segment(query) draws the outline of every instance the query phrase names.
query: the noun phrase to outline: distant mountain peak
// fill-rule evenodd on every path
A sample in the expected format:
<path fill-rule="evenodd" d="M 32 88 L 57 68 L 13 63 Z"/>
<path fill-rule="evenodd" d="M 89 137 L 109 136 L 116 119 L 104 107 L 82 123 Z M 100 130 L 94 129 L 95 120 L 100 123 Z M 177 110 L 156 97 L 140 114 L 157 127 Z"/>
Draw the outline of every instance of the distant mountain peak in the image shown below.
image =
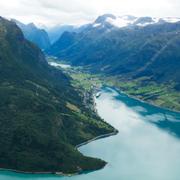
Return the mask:
<path fill-rule="evenodd" d="M 105 14 L 103 15 L 98 17 L 93 24 L 93 27 L 98 27 L 103 26 L 104 28 L 104 25 L 111 25 L 109 26 L 107 27 L 122 27 L 130 25 L 130 23 L 131 23 L 136 20 L 136 17 L 129 15 L 120 16 L 116 16 L 112 14 Z"/>
<path fill-rule="evenodd" d="M 50 47 L 50 42 L 47 32 L 43 29 L 38 28 L 34 23 L 25 24 L 15 19 L 11 19 L 11 21 L 16 23 L 17 25 L 22 31 L 26 39 L 27 39 L 35 44 L 43 50 L 46 49 Z"/>
<path fill-rule="evenodd" d="M 37 28 L 35 24 L 31 22 L 32 23 L 27 24 L 27 26 L 33 28 Z"/>
<path fill-rule="evenodd" d="M 151 17 L 141 17 L 137 19 L 136 18 L 136 23 L 145 23 L 149 22 L 150 23 L 154 22 L 153 18 Z"/>
<path fill-rule="evenodd" d="M 103 15 L 98 17 L 92 25 L 94 28 L 99 27 L 105 27 L 105 24 L 107 28 L 108 27 L 111 27 L 109 28 L 115 27 L 119 28 L 133 26 L 145 26 L 160 23 L 175 23 L 180 21 L 180 18 L 174 18 L 170 17 L 164 18 L 156 18 L 147 16 L 143 17 L 137 17 L 130 15 L 116 16 L 112 14 L 105 14 Z M 111 25 L 109 26 L 106 25 Z"/>
<path fill-rule="evenodd" d="M 113 19 L 117 19 L 115 18 L 117 17 L 112 14 L 106 14 L 99 16 L 95 21 L 95 23 L 104 23 L 108 18 Z"/>

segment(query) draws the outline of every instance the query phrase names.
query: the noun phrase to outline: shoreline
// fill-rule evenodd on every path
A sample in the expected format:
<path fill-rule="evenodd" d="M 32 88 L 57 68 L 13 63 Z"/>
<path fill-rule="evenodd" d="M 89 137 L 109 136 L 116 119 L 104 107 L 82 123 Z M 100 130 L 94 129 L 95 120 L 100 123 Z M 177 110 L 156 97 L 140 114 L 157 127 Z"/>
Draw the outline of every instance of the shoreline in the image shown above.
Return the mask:
<path fill-rule="evenodd" d="M 115 86 L 106 86 L 104 87 L 109 87 L 116 90 L 118 93 L 121 93 L 127 96 L 128 96 L 128 97 L 141 102 L 155 107 L 157 108 L 161 108 L 159 109 L 170 111 L 174 113 L 180 113 L 180 111 L 171 109 L 169 108 L 163 107 L 154 103 L 151 103 L 147 101 L 141 99 L 135 96 L 129 94 L 124 91 L 123 91 L 119 88 Z"/>
<path fill-rule="evenodd" d="M 61 172 L 53 172 L 49 171 L 45 172 L 38 172 L 24 171 L 13 169 L 4 168 L 0 168 L 0 171 L 7 171 L 15 173 L 24 174 L 31 175 L 29 174 L 40 175 L 49 175 L 66 176 L 70 176 L 79 175 L 83 173 L 83 170 L 82 172 L 70 173 L 66 173 L 68 174 Z M 74 147 L 75 149 L 79 151 L 78 148 L 80 148 L 80 147 L 88 144 L 96 140 L 112 136 L 118 134 L 118 129 L 117 131 L 114 127 L 114 131 L 110 133 L 100 135 L 86 141 L 79 144 Z M 91 96 L 93 100 L 93 109 L 96 111 L 96 107 L 94 98 L 96 94 L 97 89 L 97 88 L 96 87 L 96 92 L 95 90 L 92 94 L 91 92 Z M 101 89 L 99 88 L 98 88 L 99 91 Z M 105 167 L 100 168 L 102 169 Z M 96 113 L 98 112 L 94 112 Z"/>
<path fill-rule="evenodd" d="M 57 172 L 34 172 L 28 171 L 24 171 L 13 169 L 4 168 L 0 168 L 0 171 L 8 171 L 17 173 L 28 174 L 54 174 Z"/>
<path fill-rule="evenodd" d="M 129 97 L 144 103 L 157 107 L 162 109 L 165 110 L 171 111 L 175 113 L 180 113 L 180 110 L 176 110 L 166 107 L 164 107 L 160 105 L 154 104 L 156 103 L 146 101 L 141 99 L 136 96 L 132 95 L 129 94 L 124 91 L 122 91 L 119 87 L 115 86 L 110 86 L 104 83 L 103 83 L 100 85 L 110 87 L 118 91 L 119 92 L 124 94 L 128 96 Z M 56 60 L 56 61 L 61 63 L 65 63 L 65 65 L 71 65 L 66 63 L 68 62 L 65 61 L 57 60 Z M 98 88 L 99 91 L 101 88 L 96 87 L 96 92 Z M 73 65 L 72 68 L 74 67 Z M 77 67 L 79 67 L 78 65 Z"/>
<path fill-rule="evenodd" d="M 94 141 L 104 138 L 116 135 L 118 134 L 118 130 L 115 129 L 114 132 L 101 135 L 100 135 L 96 137 L 86 141 L 75 146 L 76 149 L 80 148 L 80 147 L 88 144 Z"/>
<path fill-rule="evenodd" d="M 51 175 L 66 176 L 72 176 L 82 174 L 82 171 L 80 174 L 79 172 L 73 173 L 66 173 L 68 174 L 61 172 L 50 172 L 52 171 L 44 172 L 36 172 L 28 171 L 24 171 L 13 169 L 4 168 L 0 168 L 0 171 L 7 171 L 17 173 L 23 174 L 27 174 L 31 175 L 29 174 L 40 175 Z M 78 148 L 80 148 L 80 147 L 88 144 L 96 140 L 112 136 L 118 134 L 118 131 L 116 130 L 114 130 L 114 132 L 101 135 L 100 135 L 89 140 L 75 146 L 74 148 L 78 150 L 79 152 Z M 104 168 L 103 166 L 102 168 Z"/>
<path fill-rule="evenodd" d="M 38 172 L 24 171 L 12 169 L 0 168 L 0 171 L 6 171 L 14 173 L 22 174 L 33 175 L 50 175 L 65 176 L 70 176 L 77 175 L 80 173 L 76 172 L 78 173 L 71 173 L 73 174 L 69 173 L 66 173 L 68 174 L 61 172 L 53 172 L 49 171 L 45 172 Z"/>

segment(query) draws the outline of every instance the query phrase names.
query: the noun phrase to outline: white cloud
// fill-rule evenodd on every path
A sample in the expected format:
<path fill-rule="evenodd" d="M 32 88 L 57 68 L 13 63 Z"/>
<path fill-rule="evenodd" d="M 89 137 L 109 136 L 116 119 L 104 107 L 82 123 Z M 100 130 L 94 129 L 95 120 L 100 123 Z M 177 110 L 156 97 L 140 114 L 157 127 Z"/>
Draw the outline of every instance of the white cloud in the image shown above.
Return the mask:
<path fill-rule="evenodd" d="M 15 18 L 26 23 L 31 22 L 39 23 L 48 25 L 61 24 L 59 23 L 66 24 L 79 24 L 87 22 L 93 20 L 97 16 L 106 13 L 112 13 L 118 15 L 130 14 L 138 16 L 145 16 L 168 17 L 166 16 L 180 17 L 180 0 L 89 0 L 29 0 L 0 0 L 0 15 L 10 18 Z"/>

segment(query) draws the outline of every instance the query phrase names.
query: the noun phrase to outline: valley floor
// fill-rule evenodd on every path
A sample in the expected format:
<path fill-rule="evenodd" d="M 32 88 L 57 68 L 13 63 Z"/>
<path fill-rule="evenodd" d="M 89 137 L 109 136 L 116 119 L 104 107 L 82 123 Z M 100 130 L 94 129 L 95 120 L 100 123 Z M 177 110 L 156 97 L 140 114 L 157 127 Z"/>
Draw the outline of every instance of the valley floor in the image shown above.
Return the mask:
<path fill-rule="evenodd" d="M 157 106 L 175 111 L 180 111 L 180 93 L 174 89 L 175 84 L 158 84 L 152 81 L 148 81 L 148 78 L 146 77 L 133 80 L 128 80 L 118 76 L 110 76 L 108 77 L 104 75 L 100 74 L 93 74 L 88 71 L 85 71 L 83 68 L 79 67 L 73 67 L 64 69 L 72 78 L 73 79 L 72 83 L 77 87 L 81 87 L 89 91 L 93 88 L 97 88 L 103 86 L 109 86 L 114 87 L 132 97 L 143 101 L 151 104 Z"/>

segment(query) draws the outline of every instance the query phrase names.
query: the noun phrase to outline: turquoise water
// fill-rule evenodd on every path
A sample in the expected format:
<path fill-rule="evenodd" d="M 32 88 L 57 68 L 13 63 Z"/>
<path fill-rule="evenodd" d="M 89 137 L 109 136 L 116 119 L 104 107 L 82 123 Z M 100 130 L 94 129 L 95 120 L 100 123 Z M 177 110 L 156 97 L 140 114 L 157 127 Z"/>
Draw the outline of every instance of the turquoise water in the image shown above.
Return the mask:
<path fill-rule="evenodd" d="M 101 92 L 101 96 L 96 101 L 98 113 L 104 120 L 111 124 L 119 130 L 118 135 L 98 140 L 81 147 L 80 151 L 86 155 L 101 158 L 107 161 L 108 163 L 104 169 L 86 174 L 69 177 L 62 177 L 51 175 L 27 175 L 8 172 L 0 172 L 0 180 L 22 180 L 26 179 L 41 180 L 54 180 L 58 179 L 63 180 L 133 180 L 180 180 L 180 140 L 174 136 L 172 131 L 167 131 L 157 127 L 154 123 L 161 122 L 165 120 L 171 123 L 180 123 L 180 114 L 152 106 L 133 99 L 110 88 L 104 88 Z"/>

